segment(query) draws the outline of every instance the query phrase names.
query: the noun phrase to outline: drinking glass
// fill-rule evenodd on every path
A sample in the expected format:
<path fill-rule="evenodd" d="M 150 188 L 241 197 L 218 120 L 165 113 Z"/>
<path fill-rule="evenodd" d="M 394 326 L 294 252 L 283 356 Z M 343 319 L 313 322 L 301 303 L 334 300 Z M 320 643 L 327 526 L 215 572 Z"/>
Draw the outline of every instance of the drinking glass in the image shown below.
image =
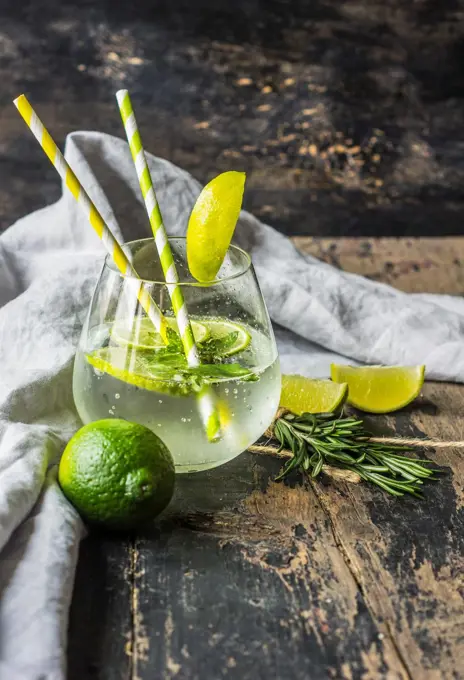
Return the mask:
<path fill-rule="evenodd" d="M 280 367 L 275 340 L 269 317 L 249 255 L 239 247 L 231 246 L 215 281 L 201 284 L 190 276 L 187 264 L 185 238 L 169 238 L 184 298 L 202 360 L 201 366 L 195 370 L 188 366 L 182 351 L 168 289 L 164 280 L 154 240 L 146 239 L 129 242 L 123 248 L 141 279 L 140 283 L 166 316 L 170 330 L 170 341 L 166 347 L 142 308 L 134 291 L 134 278 L 122 275 L 107 255 L 92 299 L 75 358 L 73 382 L 74 401 L 84 424 L 106 418 L 120 418 L 146 425 L 162 439 L 173 455 L 177 472 L 193 472 L 213 468 L 236 457 L 261 436 L 272 421 L 278 407 L 281 387 Z M 221 436 L 215 441 L 208 440 L 197 397 L 206 382 L 209 386 L 221 424 Z"/>

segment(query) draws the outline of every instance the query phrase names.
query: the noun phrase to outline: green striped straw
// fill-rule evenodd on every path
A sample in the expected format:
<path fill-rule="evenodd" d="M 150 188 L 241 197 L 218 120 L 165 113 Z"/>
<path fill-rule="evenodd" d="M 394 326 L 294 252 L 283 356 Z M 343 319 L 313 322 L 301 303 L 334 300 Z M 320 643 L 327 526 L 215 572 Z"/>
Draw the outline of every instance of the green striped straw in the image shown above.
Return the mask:
<path fill-rule="evenodd" d="M 34 136 L 84 213 L 116 265 L 121 274 L 128 277 L 128 285 L 138 299 L 141 305 L 166 344 L 168 343 L 167 323 L 165 318 L 143 285 L 125 253 L 111 231 L 87 193 L 68 164 L 52 137 L 41 121 L 26 97 L 23 93 L 18 97 L 13 102 Z"/>
<path fill-rule="evenodd" d="M 119 90 L 116 95 L 126 134 L 155 241 L 170 298 L 177 323 L 188 365 L 192 367 L 200 366 L 200 359 L 188 313 L 173 256 L 164 225 L 138 128 L 128 90 Z M 209 385 L 205 385 L 198 394 L 199 409 L 209 441 L 217 441 L 221 436 L 221 426 L 214 392 Z"/>

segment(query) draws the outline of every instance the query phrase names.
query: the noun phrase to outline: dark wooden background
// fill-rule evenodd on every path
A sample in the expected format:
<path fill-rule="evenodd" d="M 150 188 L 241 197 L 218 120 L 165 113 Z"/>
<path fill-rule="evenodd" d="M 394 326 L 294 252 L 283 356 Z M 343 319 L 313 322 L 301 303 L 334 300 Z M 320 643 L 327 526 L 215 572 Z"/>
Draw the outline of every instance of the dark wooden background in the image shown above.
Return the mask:
<path fill-rule="evenodd" d="M 17 218 L 58 198 L 60 182 L 12 105 L 10 100 L 25 91 L 60 144 L 72 129 L 95 129 L 123 136 L 113 93 L 122 86 L 131 90 L 147 149 L 180 164 L 203 182 L 225 168 L 248 171 L 246 207 L 282 231 L 299 237 L 297 245 L 334 264 L 413 291 L 464 293 L 464 121 L 464 2 L 460 0 L 234 0 L 104 0 L 15 2 L 0 0 L 0 232 Z M 440 483 L 427 489 L 426 502 L 392 500 L 369 487 L 327 482 L 274 484 L 279 462 L 246 454 L 216 471 L 179 480 L 176 497 L 169 512 L 146 534 L 124 538 L 92 533 L 82 544 L 70 621 L 69 680 L 351 680 L 460 680 L 464 675 L 462 583 L 464 469 L 459 451 L 430 453 L 447 472 Z M 393 417 L 372 419 L 374 428 L 406 435 L 462 438 L 464 399 L 461 387 L 429 384 L 418 403 Z M 377 237 L 406 237 L 398 241 Z"/>
<path fill-rule="evenodd" d="M 149 150 L 174 161 L 204 181 L 222 169 L 237 168 L 248 170 L 246 208 L 290 234 L 325 236 L 375 236 L 446 235 L 462 233 L 464 210 L 464 78 L 464 3 L 460 0 L 241 0 L 80 0 L 41 0 L 17 2 L 0 0 L 0 228 L 5 228 L 18 217 L 57 198 L 60 184 L 10 102 L 25 91 L 60 144 L 73 129 L 96 129 L 123 136 L 113 93 L 124 85 L 132 93 L 144 139 Z"/>

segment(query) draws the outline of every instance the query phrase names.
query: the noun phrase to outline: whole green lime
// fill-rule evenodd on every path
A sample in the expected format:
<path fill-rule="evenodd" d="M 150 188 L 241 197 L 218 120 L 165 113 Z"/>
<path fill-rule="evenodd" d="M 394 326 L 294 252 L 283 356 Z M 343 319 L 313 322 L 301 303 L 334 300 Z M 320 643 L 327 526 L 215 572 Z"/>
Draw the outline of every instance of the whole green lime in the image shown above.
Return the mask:
<path fill-rule="evenodd" d="M 169 503 L 174 492 L 175 469 L 172 456 L 160 438 L 145 426 L 118 419 L 106 419 L 91 423 L 81 428 L 68 443 L 60 461 L 58 479 L 63 492 L 86 521 L 119 530 L 133 528 L 157 516 Z"/>

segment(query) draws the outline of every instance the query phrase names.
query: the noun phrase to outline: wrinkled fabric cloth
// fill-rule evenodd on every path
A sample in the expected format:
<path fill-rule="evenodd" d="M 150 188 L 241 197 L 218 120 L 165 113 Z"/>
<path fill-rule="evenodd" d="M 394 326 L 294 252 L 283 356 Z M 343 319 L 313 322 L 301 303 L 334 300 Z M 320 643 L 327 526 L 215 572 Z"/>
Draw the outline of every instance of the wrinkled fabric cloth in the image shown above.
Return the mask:
<path fill-rule="evenodd" d="M 80 331 L 105 253 L 103 247 L 67 189 L 57 203 L 21 219 L 0 237 L 0 678 L 11 680 L 61 680 L 65 675 L 66 629 L 79 543 L 85 531 L 79 517 L 62 496 L 56 480 L 56 465 L 67 440 L 80 425 L 72 397 L 72 362 Z M 243 211 L 236 231 L 235 242 L 250 252 L 275 329 L 284 372 L 297 372 L 317 377 L 328 376 L 330 362 L 402 364 L 426 363 L 429 379 L 464 381 L 464 299 L 447 296 L 409 295 L 355 275 L 345 273 L 298 251 L 287 238 Z M 119 240 L 129 240 L 151 235 L 127 144 L 107 135 L 91 132 L 78 132 L 69 136 L 65 147 L 68 160 Z M 166 161 L 152 156 L 148 157 L 168 234 L 184 234 L 189 214 L 201 187 L 190 175 Z"/>

